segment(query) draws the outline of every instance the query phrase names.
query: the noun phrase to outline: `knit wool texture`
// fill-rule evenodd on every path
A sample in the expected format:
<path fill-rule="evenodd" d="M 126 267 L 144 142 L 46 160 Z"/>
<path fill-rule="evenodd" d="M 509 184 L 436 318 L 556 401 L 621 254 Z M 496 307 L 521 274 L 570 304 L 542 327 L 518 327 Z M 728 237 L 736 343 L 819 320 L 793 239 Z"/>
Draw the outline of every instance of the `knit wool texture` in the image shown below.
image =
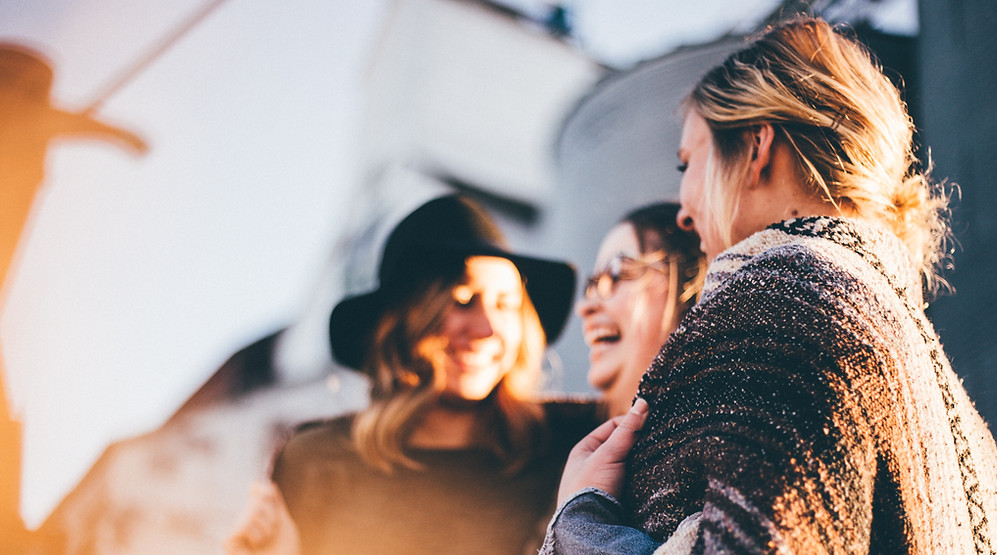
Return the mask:
<path fill-rule="evenodd" d="M 637 525 L 663 542 L 689 514 L 703 512 L 695 552 L 808 553 L 993 553 L 997 545 L 997 445 L 952 368 L 924 311 L 921 282 L 907 250 L 896 236 L 867 222 L 821 217 L 789 220 L 766 228 L 724 252 L 710 266 L 703 296 L 662 349 L 644 377 L 639 394 L 651 404 L 643 436 L 632 451 L 624 501 Z"/>

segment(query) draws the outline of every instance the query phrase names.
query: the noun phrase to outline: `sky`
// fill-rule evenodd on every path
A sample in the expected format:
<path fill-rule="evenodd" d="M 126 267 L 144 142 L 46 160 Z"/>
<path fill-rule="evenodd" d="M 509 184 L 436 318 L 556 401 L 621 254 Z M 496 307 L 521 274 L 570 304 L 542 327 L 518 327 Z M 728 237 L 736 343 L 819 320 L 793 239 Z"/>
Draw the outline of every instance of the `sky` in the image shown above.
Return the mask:
<path fill-rule="evenodd" d="M 157 428 L 233 351 L 301 316 L 315 292 L 348 209 L 345 202 L 356 179 L 350 162 L 361 118 L 363 69 L 391 0 L 304 0 L 292 3 L 269 0 L 5 0 L 0 3 L 0 40 L 29 45 L 49 56 L 57 72 L 51 100 L 62 107 L 82 109 L 101 99 L 99 117 L 141 134 L 151 147 L 143 157 L 104 142 L 69 140 L 52 143 L 45 182 L 0 321 L 9 397 L 25 430 L 21 513 L 30 527 L 38 525 L 111 441 Z M 779 3 L 771 0 L 578 0 L 571 3 L 579 48 L 608 65 L 624 67 L 684 43 L 697 43 L 752 23 Z M 118 79 L 190 17 L 211 4 L 217 6 L 189 32 L 108 96 Z M 900 11 L 887 19 L 902 28 L 910 25 L 912 0 L 889 0 Z M 506 0 L 527 13 L 542 13 L 546 1 Z"/>

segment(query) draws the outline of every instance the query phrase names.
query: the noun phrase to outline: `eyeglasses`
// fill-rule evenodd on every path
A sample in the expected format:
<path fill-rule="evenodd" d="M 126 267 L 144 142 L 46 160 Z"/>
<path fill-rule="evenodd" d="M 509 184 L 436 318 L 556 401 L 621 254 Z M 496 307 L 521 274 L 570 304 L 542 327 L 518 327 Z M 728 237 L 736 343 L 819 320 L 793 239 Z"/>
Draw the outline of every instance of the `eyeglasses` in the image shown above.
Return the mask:
<path fill-rule="evenodd" d="M 604 301 L 609 298 L 615 293 L 618 283 L 623 280 L 634 280 L 643 276 L 650 269 L 664 273 L 668 273 L 666 269 L 654 265 L 667 259 L 666 252 L 658 251 L 645 257 L 634 258 L 620 254 L 615 255 L 609 262 L 604 270 L 588 277 L 583 292 L 584 298 L 591 298 L 593 294 Z"/>

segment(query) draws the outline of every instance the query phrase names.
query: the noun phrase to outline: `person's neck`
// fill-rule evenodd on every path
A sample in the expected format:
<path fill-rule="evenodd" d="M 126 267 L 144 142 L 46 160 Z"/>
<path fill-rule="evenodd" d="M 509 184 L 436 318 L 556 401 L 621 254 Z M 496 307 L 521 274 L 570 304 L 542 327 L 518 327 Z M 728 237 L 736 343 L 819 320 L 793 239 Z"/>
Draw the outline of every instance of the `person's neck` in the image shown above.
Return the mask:
<path fill-rule="evenodd" d="M 773 147 L 770 164 L 761 177 L 759 184 L 748 191 L 752 198 L 749 208 L 755 211 L 758 229 L 764 229 L 767 225 L 795 218 L 820 217 L 846 217 L 852 215 L 843 206 L 837 205 L 821 194 L 812 191 L 812 185 L 803 183 L 796 168 L 795 156 L 787 145 L 780 142 Z"/>
<path fill-rule="evenodd" d="M 816 198 L 801 191 L 802 186 L 788 181 L 781 181 L 768 186 L 754 189 L 742 198 L 735 226 L 735 242 L 776 223 L 796 218 L 821 217 L 849 217 L 849 213 L 824 198 Z"/>
<path fill-rule="evenodd" d="M 444 449 L 456 449 L 468 447 L 480 443 L 478 423 L 482 417 L 482 411 L 478 406 L 459 407 L 436 404 L 425 413 L 407 441 L 409 446 L 421 448 Z"/>

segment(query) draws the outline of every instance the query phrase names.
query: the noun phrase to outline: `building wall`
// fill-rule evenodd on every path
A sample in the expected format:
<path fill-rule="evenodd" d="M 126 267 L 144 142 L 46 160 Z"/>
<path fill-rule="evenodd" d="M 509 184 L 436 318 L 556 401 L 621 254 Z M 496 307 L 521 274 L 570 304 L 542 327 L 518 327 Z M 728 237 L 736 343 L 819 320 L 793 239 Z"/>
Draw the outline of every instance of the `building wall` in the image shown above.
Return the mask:
<path fill-rule="evenodd" d="M 368 97 L 355 174 L 361 178 L 349 203 L 351 220 L 329 256 L 329 264 L 307 315 L 263 341 L 268 345 L 260 354 L 252 345 L 233 355 L 166 425 L 145 435 L 113 443 L 43 525 L 44 533 L 64 539 L 66 554 L 113 553 L 218 553 L 246 503 L 251 482 L 266 475 L 270 456 L 280 437 L 296 423 L 358 410 L 367 404 L 367 381 L 359 373 L 335 366 L 328 351 L 328 316 L 339 298 L 371 289 L 384 237 L 401 218 L 430 197 L 452 190 L 465 190 L 482 200 L 519 249 L 541 251 L 548 242 L 537 236 L 544 211 L 555 200 L 550 147 L 564 114 L 603 69 L 559 40 L 483 3 L 467 0 L 397 0 L 370 63 L 365 88 Z"/>
<path fill-rule="evenodd" d="M 350 202 L 354 222 L 337 247 L 313 322 L 299 326 L 306 341 L 321 342 L 330 307 L 341 295 L 370 288 L 383 237 L 398 219 L 431 195 L 451 189 L 470 190 L 495 214 L 514 246 L 575 261 L 582 276 L 590 270 L 599 241 L 616 220 L 632 206 L 677 196 L 679 174 L 673 170 L 680 124 L 673 110 L 693 80 L 734 46 L 726 43 L 679 51 L 595 82 L 604 70 L 555 39 L 521 25 L 472 1 L 400 0 L 371 67 L 367 121 L 358 190 Z M 365 402 L 364 382 L 355 374 L 322 365 L 334 381 L 320 379 L 310 364 L 293 380 L 278 372 L 278 383 L 245 396 L 195 410 L 155 433 L 114 445 L 46 524 L 69 537 L 74 552 L 152 553 L 150 544 L 165 552 L 214 552 L 241 508 L 251 480 L 263 473 L 274 438 L 297 420 L 357 409 Z M 992 95 L 997 88 L 997 53 L 992 38 L 997 30 L 997 9 L 990 0 L 922 0 L 918 98 L 915 105 L 923 144 L 931 147 L 937 173 L 960 183 L 964 196 L 957 213 L 964 230 L 952 280 L 959 294 L 938 301 L 930 311 L 957 371 L 988 421 L 997 422 L 997 389 L 993 369 L 997 360 L 997 302 L 993 277 L 997 223 L 992 178 L 997 172 L 997 116 Z M 586 391 L 587 352 L 574 319 L 557 346 L 557 390 Z"/>
<path fill-rule="evenodd" d="M 919 0 L 919 14 L 921 27 L 918 50 L 921 77 L 920 134 L 922 145 L 929 148 L 935 166 L 934 175 L 958 184 L 961 194 L 955 210 L 957 241 L 950 280 L 956 291 L 955 295 L 943 297 L 932 304 L 929 312 L 953 365 L 979 409 L 994 431 L 997 420 L 997 307 L 997 187 L 997 101 L 994 96 L 997 86 L 997 42 L 997 4 L 990 0 Z"/>
<path fill-rule="evenodd" d="M 386 28 L 372 58 L 365 85 L 367 94 L 362 143 L 362 171 L 369 176 L 391 165 L 407 165 L 418 171 L 444 178 L 453 178 L 488 193 L 543 208 L 552 199 L 553 175 L 549 145 L 553 142 L 562 113 L 602 73 L 599 66 L 560 40 L 484 3 L 458 0 L 398 0 L 392 7 Z"/>
<path fill-rule="evenodd" d="M 371 287 L 382 241 L 396 220 L 431 196 L 450 189 L 471 193 L 494 216 L 515 250 L 577 262 L 576 252 L 555 238 L 561 228 L 553 219 L 577 191 L 565 191 L 559 184 L 553 153 L 563 121 L 577 101 L 607 70 L 558 38 L 484 2 L 465 0 L 399 0 L 392 8 L 384 33 L 369 64 L 360 161 L 362 181 L 350 203 L 354 220 L 348 227 L 341 255 L 346 258 L 346 292 L 355 292 Z M 552 390 L 589 391 L 585 381 L 587 361 L 579 330 L 566 332 L 551 352 Z"/>

